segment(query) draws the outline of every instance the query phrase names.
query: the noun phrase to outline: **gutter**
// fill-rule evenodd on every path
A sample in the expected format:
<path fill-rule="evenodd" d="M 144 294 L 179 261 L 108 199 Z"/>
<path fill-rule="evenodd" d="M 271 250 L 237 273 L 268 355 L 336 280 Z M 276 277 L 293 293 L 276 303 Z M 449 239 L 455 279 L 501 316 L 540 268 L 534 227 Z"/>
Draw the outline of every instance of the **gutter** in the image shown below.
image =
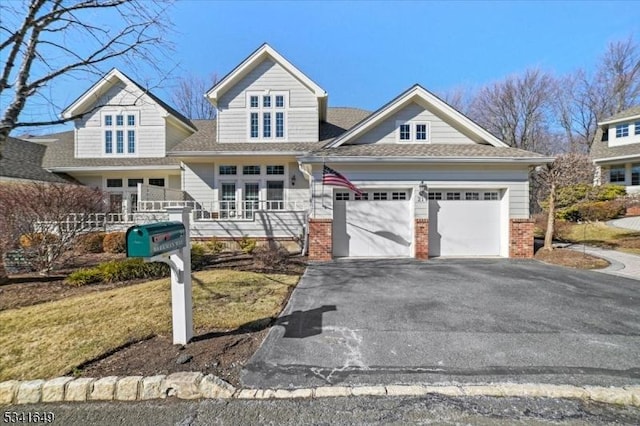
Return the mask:
<path fill-rule="evenodd" d="M 593 160 L 594 164 L 612 162 L 612 161 L 625 160 L 637 158 L 640 158 L 640 153 L 636 154 L 633 154 L 621 156 L 613 157 L 607 157 Z"/>
<path fill-rule="evenodd" d="M 147 165 L 143 166 L 114 166 L 70 167 L 58 167 L 44 168 L 51 172 L 83 172 L 106 171 L 117 171 L 140 170 L 179 170 L 181 169 L 180 165 Z"/>
<path fill-rule="evenodd" d="M 369 163 L 374 162 L 397 163 L 428 163 L 432 164 L 439 163 L 469 163 L 473 164 L 480 163 L 490 163 L 511 164 L 515 163 L 522 164 L 544 164 L 553 162 L 555 157 L 427 157 L 423 156 L 403 157 L 380 156 L 376 157 L 368 156 L 369 157 L 355 156 L 328 156 L 324 157 L 312 156 L 302 156 L 297 158 L 300 163 L 320 164 L 328 161 L 336 163 Z"/>
<path fill-rule="evenodd" d="M 167 153 L 167 157 L 209 157 L 230 156 L 228 157 L 237 156 L 252 156 L 261 155 L 276 156 L 299 155 L 305 151 L 176 151 Z"/>

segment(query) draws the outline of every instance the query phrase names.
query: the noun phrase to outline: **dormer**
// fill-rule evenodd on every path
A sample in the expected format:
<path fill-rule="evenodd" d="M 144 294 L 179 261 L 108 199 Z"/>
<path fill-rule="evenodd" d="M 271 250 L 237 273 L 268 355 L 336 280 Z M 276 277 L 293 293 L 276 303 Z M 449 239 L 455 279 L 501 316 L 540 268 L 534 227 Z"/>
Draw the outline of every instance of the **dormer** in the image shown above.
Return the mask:
<path fill-rule="evenodd" d="M 221 143 L 240 142 L 258 143 L 281 142 L 317 142 L 319 138 L 319 122 L 326 119 L 327 103 L 327 93 L 286 59 L 267 44 L 264 44 L 209 90 L 205 96 L 218 109 L 217 141 Z"/>
<path fill-rule="evenodd" d="M 633 144 L 640 143 L 640 107 L 636 107 L 625 110 L 597 124 L 603 129 L 603 140 L 607 141 L 609 147 L 615 147 Z"/>
<path fill-rule="evenodd" d="M 164 157 L 167 150 L 196 131 L 191 122 L 142 86 L 117 69 L 113 69 L 63 111 L 63 118 L 79 117 L 74 120 L 75 130 L 74 158 L 137 158 Z"/>

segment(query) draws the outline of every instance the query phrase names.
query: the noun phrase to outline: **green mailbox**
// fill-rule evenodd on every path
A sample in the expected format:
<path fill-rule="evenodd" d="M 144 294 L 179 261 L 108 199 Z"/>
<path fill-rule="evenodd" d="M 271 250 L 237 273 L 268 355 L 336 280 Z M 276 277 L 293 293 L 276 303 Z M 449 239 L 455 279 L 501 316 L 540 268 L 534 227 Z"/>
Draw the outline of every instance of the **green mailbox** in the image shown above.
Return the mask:
<path fill-rule="evenodd" d="M 184 224 L 180 222 L 161 222 L 157 223 L 134 226 L 129 228 L 126 233 L 126 251 L 127 257 L 143 257 L 148 258 L 172 251 L 179 250 L 187 245 L 186 234 Z"/>

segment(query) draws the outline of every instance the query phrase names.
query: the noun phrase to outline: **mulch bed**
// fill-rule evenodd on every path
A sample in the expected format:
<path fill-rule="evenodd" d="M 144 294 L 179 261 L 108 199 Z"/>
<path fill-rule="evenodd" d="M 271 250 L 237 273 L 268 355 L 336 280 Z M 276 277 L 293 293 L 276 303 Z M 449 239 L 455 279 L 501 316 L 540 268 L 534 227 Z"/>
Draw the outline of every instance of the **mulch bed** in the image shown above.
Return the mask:
<path fill-rule="evenodd" d="M 600 269 L 608 267 L 610 263 L 603 259 L 576 251 L 568 249 L 556 248 L 551 251 L 540 249 L 535 253 L 535 259 L 548 263 L 563 266 L 581 269 Z"/>

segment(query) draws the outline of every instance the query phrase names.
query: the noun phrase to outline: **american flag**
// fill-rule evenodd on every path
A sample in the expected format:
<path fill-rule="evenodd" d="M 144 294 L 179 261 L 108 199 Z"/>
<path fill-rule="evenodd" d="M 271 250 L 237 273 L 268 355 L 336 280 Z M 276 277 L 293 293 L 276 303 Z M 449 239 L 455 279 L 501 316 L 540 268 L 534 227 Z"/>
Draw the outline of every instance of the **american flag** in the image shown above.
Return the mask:
<path fill-rule="evenodd" d="M 323 169 L 322 183 L 327 185 L 340 186 L 345 187 L 350 189 L 359 195 L 362 195 L 362 191 L 358 188 L 350 181 L 344 176 L 338 172 L 331 168 L 325 165 Z"/>

